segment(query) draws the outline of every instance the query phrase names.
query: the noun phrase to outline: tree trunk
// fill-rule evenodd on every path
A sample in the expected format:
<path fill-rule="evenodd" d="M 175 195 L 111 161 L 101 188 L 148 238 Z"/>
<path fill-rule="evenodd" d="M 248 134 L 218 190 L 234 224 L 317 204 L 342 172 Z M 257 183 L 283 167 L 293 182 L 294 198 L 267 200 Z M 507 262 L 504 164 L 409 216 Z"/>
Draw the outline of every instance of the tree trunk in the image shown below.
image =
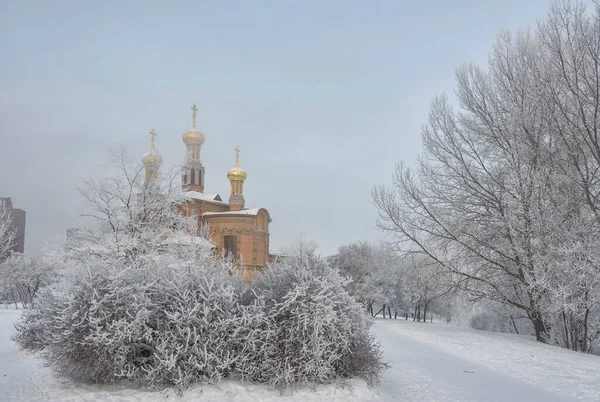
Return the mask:
<path fill-rule="evenodd" d="M 545 323 L 544 323 L 540 313 L 537 311 L 533 311 L 528 315 L 530 315 L 530 319 L 533 325 L 536 337 L 537 342 L 547 343 L 546 337 L 546 333 L 547 329 Z"/>
<path fill-rule="evenodd" d="M 388 306 L 388 315 L 390 319 L 392 318 L 391 313 L 391 311 L 389 305 Z"/>
<path fill-rule="evenodd" d="M 563 322 L 565 333 L 564 335 L 565 339 L 565 345 L 568 350 L 570 348 L 569 337 L 568 325 L 567 323 L 566 314 L 563 310 L 562 314 L 563 318 Z"/>
<path fill-rule="evenodd" d="M 387 305 L 383 304 L 383 309 L 382 307 L 383 315 L 384 320 L 386 317 L 386 311 L 385 313 L 386 306 Z"/>
<path fill-rule="evenodd" d="M 588 308 L 585 313 L 583 326 L 584 324 L 584 332 L 582 340 L 582 350 L 580 351 L 587 353 L 588 351 L 588 318 L 590 309 Z"/>
<path fill-rule="evenodd" d="M 516 324 L 514 320 L 514 318 L 511 314 L 510 316 L 510 319 L 513 327 L 517 335 L 518 333 L 519 335 L 519 332 L 516 326 Z"/>
<path fill-rule="evenodd" d="M 15 309 L 18 310 L 18 304 L 17 304 L 18 302 L 16 296 L 15 298 L 15 294 L 14 289 L 11 289 L 10 293 L 11 293 L 12 298 L 15 305 Z"/>

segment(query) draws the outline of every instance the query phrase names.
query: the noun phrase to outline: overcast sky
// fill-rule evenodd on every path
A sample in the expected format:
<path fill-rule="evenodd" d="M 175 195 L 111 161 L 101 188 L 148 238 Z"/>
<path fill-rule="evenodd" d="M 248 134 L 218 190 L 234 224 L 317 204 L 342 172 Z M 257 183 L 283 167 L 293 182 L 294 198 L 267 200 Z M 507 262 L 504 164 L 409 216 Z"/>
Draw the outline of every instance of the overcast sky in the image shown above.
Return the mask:
<path fill-rule="evenodd" d="M 271 253 L 283 249 L 299 235 L 317 242 L 323 255 L 333 254 L 341 244 L 382 238 L 376 227 L 377 213 L 369 195 L 374 184 L 390 184 L 395 164 L 402 160 L 412 164 L 421 150 L 420 127 L 425 123 L 432 97 L 443 92 L 454 94 L 454 69 L 466 62 L 486 63 L 489 51 L 499 30 L 531 26 L 547 11 L 549 0 L 371 1 L 139 1 L 1 1 L 0 6 L 0 196 L 11 196 L 16 207 L 27 210 L 26 253 L 38 253 L 43 242 L 77 224 L 76 213 L 82 202 L 73 186 L 88 176 L 101 177 L 109 148 L 125 145 L 136 159 L 149 149 L 149 129 L 157 130 L 157 146 L 166 167 L 183 163 L 184 147 L 181 136 L 191 125 L 190 105 L 198 105 L 198 127 L 206 136 L 201 158 L 206 170 L 205 193 L 220 193 L 224 201 L 230 196 L 226 171 L 234 165 L 234 146 L 240 145 L 240 164 L 248 173 L 245 189 L 246 207 L 266 207 L 271 213 Z"/>

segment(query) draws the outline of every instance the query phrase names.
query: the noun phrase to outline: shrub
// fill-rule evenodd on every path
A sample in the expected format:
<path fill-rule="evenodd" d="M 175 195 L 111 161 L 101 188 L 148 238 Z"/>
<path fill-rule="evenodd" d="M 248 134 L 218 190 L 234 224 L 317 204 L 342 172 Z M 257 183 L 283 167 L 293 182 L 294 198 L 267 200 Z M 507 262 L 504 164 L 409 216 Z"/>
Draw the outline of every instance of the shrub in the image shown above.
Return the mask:
<path fill-rule="evenodd" d="M 259 300 L 264 312 L 268 330 L 262 332 L 262 348 L 254 352 L 258 355 L 251 361 L 260 363 L 253 372 L 241 372 L 250 379 L 284 388 L 292 384 L 323 382 L 354 376 L 362 377 L 371 385 L 376 384 L 385 365 L 381 360 L 381 348 L 369 331 L 371 323 L 360 306 L 344 289 L 347 280 L 343 278 L 322 259 L 310 254 L 306 254 L 300 257 L 288 258 L 281 263 L 272 266 L 252 284 L 252 294 Z"/>
<path fill-rule="evenodd" d="M 124 379 L 158 389 L 172 386 L 183 389 L 196 382 L 211 383 L 233 375 L 282 388 L 295 384 L 322 382 L 353 376 L 363 377 L 371 384 L 376 383 L 383 367 L 380 348 L 369 331 L 369 322 L 360 307 L 343 289 L 344 280 L 319 258 L 288 259 L 274 267 L 249 286 L 240 281 L 228 261 L 204 259 L 193 264 L 181 262 L 137 267 L 96 265 L 83 268 L 75 274 L 63 276 L 63 281 L 43 290 L 34 309 L 25 313 L 16 327 L 15 341 L 26 351 L 40 351 L 48 363 L 59 375 L 80 382 L 105 383 Z"/>

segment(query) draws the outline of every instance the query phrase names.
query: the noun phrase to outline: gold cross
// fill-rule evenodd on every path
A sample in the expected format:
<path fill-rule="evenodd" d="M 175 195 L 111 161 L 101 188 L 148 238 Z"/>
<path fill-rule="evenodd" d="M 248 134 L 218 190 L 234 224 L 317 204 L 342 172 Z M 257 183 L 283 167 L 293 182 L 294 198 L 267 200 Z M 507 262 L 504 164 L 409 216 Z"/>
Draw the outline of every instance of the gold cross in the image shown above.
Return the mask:
<path fill-rule="evenodd" d="M 192 128 L 196 128 L 196 113 L 198 109 L 197 108 L 195 104 L 191 107 L 191 109 L 193 112 L 193 119 Z"/>
<path fill-rule="evenodd" d="M 155 144 L 155 137 L 157 134 L 154 130 L 153 128 L 149 133 L 151 137 L 151 150 L 154 150 Z"/>
<path fill-rule="evenodd" d="M 239 167 L 239 154 L 240 150 L 238 146 L 237 145 L 235 149 L 234 149 L 236 152 L 236 167 Z"/>

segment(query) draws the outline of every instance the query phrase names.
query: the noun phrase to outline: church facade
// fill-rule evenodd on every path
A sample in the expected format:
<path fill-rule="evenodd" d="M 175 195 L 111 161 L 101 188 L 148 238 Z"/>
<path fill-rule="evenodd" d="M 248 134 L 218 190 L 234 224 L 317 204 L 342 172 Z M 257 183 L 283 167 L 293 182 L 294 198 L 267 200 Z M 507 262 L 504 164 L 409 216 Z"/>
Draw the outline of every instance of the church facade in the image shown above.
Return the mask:
<path fill-rule="evenodd" d="M 263 271 L 272 257 L 269 252 L 269 226 L 271 219 L 266 208 L 246 208 L 243 189 L 248 174 L 239 166 L 239 147 L 235 148 L 236 155 L 234 167 L 229 170 L 226 176 L 230 183 L 230 195 L 228 200 L 224 201 L 219 194 L 205 194 L 205 169 L 201 160 L 201 150 L 206 137 L 196 126 L 196 105 L 191 108 L 193 113 L 192 127 L 182 135 L 186 150 L 181 180 L 184 202 L 181 207 L 181 212 L 189 216 L 196 216 L 198 220 L 198 228 L 208 227 L 209 239 L 215 245 L 217 254 L 227 253 L 233 257 L 244 279 L 253 280 L 256 274 Z M 154 149 L 154 131 L 151 131 L 152 143 L 150 152 L 143 156 L 142 161 L 146 168 L 146 178 L 155 177 L 163 159 Z"/>

